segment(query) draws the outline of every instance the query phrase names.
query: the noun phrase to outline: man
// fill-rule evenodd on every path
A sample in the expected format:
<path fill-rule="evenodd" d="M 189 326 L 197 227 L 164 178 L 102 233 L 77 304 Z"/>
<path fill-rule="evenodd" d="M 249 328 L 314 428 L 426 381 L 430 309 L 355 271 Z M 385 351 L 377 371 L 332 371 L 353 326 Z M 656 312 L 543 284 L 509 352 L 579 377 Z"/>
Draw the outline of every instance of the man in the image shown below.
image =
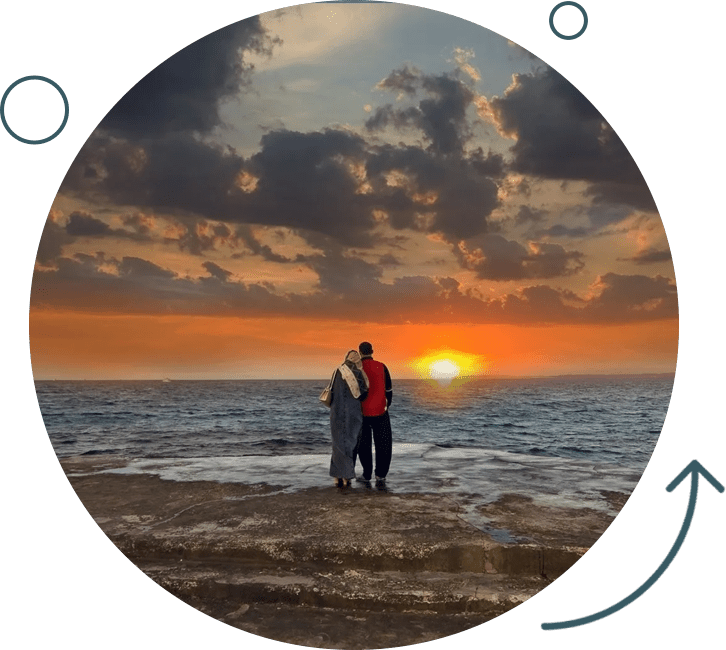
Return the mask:
<path fill-rule="evenodd" d="M 375 455 L 376 459 L 375 476 L 377 485 L 383 488 L 390 465 L 392 450 L 392 435 L 388 408 L 391 404 L 393 391 L 390 374 L 385 364 L 373 359 L 373 348 L 370 342 L 362 342 L 359 346 L 364 371 L 369 381 L 369 391 L 367 397 L 361 402 L 363 418 L 363 424 L 358 453 L 363 470 L 363 481 L 371 481 L 373 470 L 372 441 L 375 445 Z"/>

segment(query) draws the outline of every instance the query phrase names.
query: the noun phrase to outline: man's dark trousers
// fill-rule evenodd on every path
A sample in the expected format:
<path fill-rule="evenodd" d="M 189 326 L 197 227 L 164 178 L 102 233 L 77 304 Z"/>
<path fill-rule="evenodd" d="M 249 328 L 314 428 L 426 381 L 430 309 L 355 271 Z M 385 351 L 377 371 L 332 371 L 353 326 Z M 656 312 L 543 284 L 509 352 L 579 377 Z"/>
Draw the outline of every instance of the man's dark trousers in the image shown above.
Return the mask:
<path fill-rule="evenodd" d="M 392 433 L 389 415 L 387 411 L 379 416 L 364 416 L 361 436 L 358 448 L 358 454 L 363 470 L 363 479 L 371 480 L 373 471 L 372 442 L 375 444 L 376 460 L 375 476 L 379 478 L 385 478 L 390 467 L 392 452 Z"/>

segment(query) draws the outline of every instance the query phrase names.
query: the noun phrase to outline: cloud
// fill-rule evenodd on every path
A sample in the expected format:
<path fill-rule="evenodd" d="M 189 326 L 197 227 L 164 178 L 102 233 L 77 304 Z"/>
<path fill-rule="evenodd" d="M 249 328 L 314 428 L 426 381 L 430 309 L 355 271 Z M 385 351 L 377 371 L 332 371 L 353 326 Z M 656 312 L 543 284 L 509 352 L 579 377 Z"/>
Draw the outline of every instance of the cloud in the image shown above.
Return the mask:
<path fill-rule="evenodd" d="M 376 85 L 378 89 L 386 91 L 401 92 L 410 95 L 414 95 L 419 87 L 422 74 L 420 70 L 413 66 L 406 65 L 399 69 L 393 71 Z"/>
<path fill-rule="evenodd" d="M 133 257 L 118 259 L 99 253 L 58 259 L 56 269 L 36 269 L 31 299 L 32 309 L 70 309 L 95 313 L 232 315 L 246 317 L 290 317 L 349 319 L 362 318 L 370 322 L 391 323 L 498 323 L 521 324 L 566 323 L 620 323 L 677 318 L 676 288 L 672 280 L 659 276 L 604 274 L 591 286 L 588 295 L 580 296 L 569 290 L 540 285 L 524 286 L 511 293 L 493 298 L 484 297 L 450 277 L 404 276 L 382 283 L 379 268 L 362 260 L 341 254 L 312 256 L 307 261 L 318 272 L 320 280 L 316 290 L 302 294 L 278 294 L 270 284 L 232 281 L 232 273 L 207 260 L 202 266 L 209 275 L 198 278 L 182 277 L 147 260 Z"/>
<path fill-rule="evenodd" d="M 261 315 L 275 312 L 284 313 L 289 301 L 271 294 L 268 289 L 259 284 L 247 284 L 225 281 L 227 271 L 208 261 L 204 266 L 210 277 L 196 279 L 182 277 L 147 260 L 127 256 L 120 260 L 99 253 L 94 256 L 78 254 L 71 258 L 61 258 L 56 261 L 56 269 L 36 272 L 33 283 L 31 302 L 34 308 L 69 308 L 80 312 L 138 314 L 224 314 Z"/>
<path fill-rule="evenodd" d="M 307 256 L 304 261 L 319 275 L 318 288 L 325 294 L 333 296 L 351 296 L 370 293 L 378 283 L 378 279 L 381 275 L 382 271 L 379 266 L 365 261 L 359 258 L 344 255 L 341 251 L 328 251 L 323 255 Z"/>
<path fill-rule="evenodd" d="M 202 142 L 188 134 L 177 134 L 141 145 L 94 135 L 85 146 L 81 155 L 74 163 L 62 186 L 62 191 L 100 201 L 111 201 L 119 205 L 191 214 L 212 218 L 217 211 L 228 209 L 228 192 L 235 188 L 235 181 L 243 168 L 243 159 L 231 151 L 215 145 Z M 92 164 L 100 171 L 96 177 L 90 178 L 73 167 Z"/>
<path fill-rule="evenodd" d="M 454 246 L 454 252 L 462 266 L 467 269 L 474 271 L 478 278 L 499 281 L 505 281 L 535 278 L 544 279 L 571 275 L 582 269 L 584 265 L 582 252 L 568 251 L 558 244 L 538 242 L 529 242 L 527 249 L 516 241 L 510 241 L 497 234 L 488 234 Z"/>
<path fill-rule="evenodd" d="M 590 227 L 569 227 L 562 224 L 556 224 L 552 226 L 544 229 L 539 229 L 535 231 L 535 236 L 540 238 L 545 237 L 561 237 L 580 238 L 585 236 L 591 234 L 592 230 Z"/>
<path fill-rule="evenodd" d="M 382 266 L 393 267 L 402 266 L 402 262 L 398 258 L 391 254 L 387 253 L 379 257 L 378 264 Z"/>
<path fill-rule="evenodd" d="M 377 85 L 380 90 L 397 93 L 403 102 L 373 110 L 361 135 L 348 128 L 328 128 L 304 133 L 280 128 L 263 134 L 258 151 L 248 158 L 201 137 L 219 124 L 218 104 L 248 85 L 250 70 L 244 63 L 244 52 L 266 52 L 274 45 L 254 18 L 211 35 L 169 59 L 138 84 L 110 113 L 83 148 L 64 180 L 62 192 L 89 202 L 141 210 L 123 219 L 128 230 L 114 229 L 89 213 L 73 213 L 63 233 L 56 223 L 47 226 L 38 261 L 59 258 L 65 244 L 77 237 L 151 237 L 152 228 L 143 211 L 162 214 L 179 227 L 178 247 L 195 255 L 227 245 L 270 262 L 306 264 L 319 275 L 319 284 L 310 296 L 280 296 L 270 286 L 232 282 L 229 272 L 210 261 L 203 266 L 210 276 L 195 280 L 172 277 L 134 261 L 104 262 L 92 278 L 111 284 L 110 267 L 125 281 L 156 276 L 161 291 L 176 304 L 210 290 L 229 309 L 293 309 L 301 304 L 313 308 L 317 299 L 345 305 L 350 294 L 376 305 L 408 295 L 422 299 L 412 310 L 472 314 L 516 316 L 517 304 L 529 309 L 547 299 L 548 305 L 563 304 L 562 319 L 572 306 L 572 296 L 526 288 L 503 302 L 486 302 L 430 279 L 403 277 L 382 283 L 382 267 L 396 268 L 401 261 L 385 254 L 374 266 L 349 250 L 369 248 L 390 240 L 390 229 L 422 232 L 449 243 L 460 266 L 484 281 L 539 280 L 570 276 L 584 268 L 584 254 L 541 239 L 584 236 L 627 219 L 636 203 L 650 196 L 627 150 L 591 103 L 555 71 L 547 67 L 517 77 L 503 97 L 485 101 L 470 84 L 477 76 L 469 64 L 470 51 L 455 51 L 459 71 L 428 75 L 409 65 L 394 70 Z M 526 176 L 587 182 L 594 203 L 586 213 L 590 226 L 539 228 L 548 212 L 522 204 L 513 221 L 538 239 L 525 245 L 500 236 L 491 215 L 500 205 L 502 187 L 518 178 L 526 189 Z M 471 148 L 472 124 L 466 114 L 484 106 L 502 134 L 515 139 L 511 164 L 501 155 Z M 286 257 L 256 239 L 254 226 L 289 228 L 322 254 Z M 420 131 L 424 145 L 383 144 L 368 135 L 385 128 Z M 61 279 L 74 266 L 88 263 L 75 258 L 57 270 Z M 611 291 L 606 279 L 601 290 Z"/>
<path fill-rule="evenodd" d="M 246 246 L 251 253 L 262 257 L 266 261 L 281 263 L 286 263 L 294 260 L 273 252 L 269 246 L 261 244 L 255 237 L 250 225 L 242 225 L 237 227 L 236 233 L 239 238 Z M 232 257 L 241 257 L 242 255 L 237 254 Z"/>
<path fill-rule="evenodd" d="M 654 212 L 658 210 L 643 178 L 640 183 L 635 180 L 629 183 L 625 182 L 606 181 L 594 182 L 586 189 L 586 194 L 593 197 L 594 204 L 607 203 L 620 203 L 641 210 Z"/>
<path fill-rule="evenodd" d="M 409 229 L 442 234 L 449 242 L 465 239 L 487 231 L 489 227 L 488 218 L 499 204 L 497 183 L 488 174 L 500 171 L 501 159 L 495 155 L 484 156 L 478 151 L 470 158 L 444 157 L 418 147 L 385 145 L 375 149 L 366 164 L 367 177 L 373 191 L 371 201 L 388 215 L 390 224 L 396 229 Z"/>
<path fill-rule="evenodd" d="M 571 84 L 552 68 L 544 67 L 530 73 L 514 75 L 514 81 L 502 97 L 494 97 L 486 104 L 484 113 L 492 118 L 503 135 L 517 140 L 511 149 L 513 155 L 512 168 L 517 172 L 547 179 L 576 180 L 590 182 L 589 192 L 596 202 L 621 202 L 640 209 L 655 210 L 654 202 L 640 171 L 621 140 L 593 105 Z"/>
<path fill-rule="evenodd" d="M 522 225 L 535 223 L 539 223 L 547 216 L 548 212 L 547 210 L 537 208 L 533 208 L 527 205 L 520 205 L 519 209 L 514 219 L 515 225 Z"/>
<path fill-rule="evenodd" d="M 52 264 L 54 260 L 62 255 L 62 251 L 64 246 L 74 241 L 74 238 L 68 234 L 65 228 L 57 222 L 57 213 L 52 210 L 46 222 L 40 241 L 36 258 L 39 263 L 45 265 Z"/>
<path fill-rule="evenodd" d="M 670 249 L 657 249 L 650 247 L 639 251 L 631 257 L 627 258 L 618 258 L 619 261 L 631 261 L 638 265 L 642 265 L 654 263 L 667 262 L 673 261 Z"/>
<path fill-rule="evenodd" d="M 62 256 L 64 247 L 73 243 L 80 239 L 89 239 L 116 238 L 142 241 L 151 239 L 151 233 L 149 228 L 138 227 L 131 231 L 120 228 L 113 228 L 105 222 L 84 211 L 75 211 L 70 214 L 67 219 L 58 211 L 52 211 L 48 218 L 40 241 L 36 258 L 37 262 L 43 265 L 52 265 L 58 258 Z M 142 215 L 124 217 L 123 222 L 131 225 L 137 221 L 140 225 L 143 220 L 149 221 Z"/>
<path fill-rule="evenodd" d="M 154 218 L 148 215 L 141 213 L 135 213 L 133 214 L 129 214 L 122 217 L 123 224 L 133 229 L 133 231 L 141 235 L 150 236 L 156 226 L 156 222 Z"/>
<path fill-rule="evenodd" d="M 229 271 L 220 267 L 216 264 L 209 261 L 205 261 L 202 265 L 205 269 L 209 273 L 211 277 L 215 278 L 221 282 L 226 282 L 233 274 Z"/>
<path fill-rule="evenodd" d="M 658 275 L 654 278 L 642 275 L 621 275 L 613 273 L 607 273 L 599 277 L 593 287 L 596 294 L 588 303 L 589 313 L 598 320 L 609 321 L 637 319 L 675 318 L 678 314 L 676 285 L 671 279 Z"/>
<path fill-rule="evenodd" d="M 362 191 L 360 179 L 356 177 L 355 170 L 366 162 L 367 143 L 357 134 L 338 129 L 325 129 L 317 132 L 274 131 L 263 135 L 260 151 L 251 157 L 245 167 L 258 181 L 255 191 L 245 195 L 232 194 L 238 210 L 226 212 L 228 220 L 266 225 L 274 225 L 313 231 L 330 236 L 347 245 L 366 246 L 372 244 L 371 233 L 376 224 L 372 212 L 375 203 L 370 196 Z"/>
<path fill-rule="evenodd" d="M 110 233 L 111 229 L 109 225 L 87 213 L 79 212 L 73 212 L 69 217 L 66 227 L 66 232 L 73 237 L 95 236 L 106 235 Z"/>
<path fill-rule="evenodd" d="M 225 223 L 213 223 L 204 219 L 182 218 L 174 222 L 181 233 L 177 238 L 167 238 L 166 242 L 176 242 L 181 250 L 185 250 L 194 255 L 199 256 L 208 251 L 217 250 L 226 245 L 235 249 L 239 243 L 239 237 Z"/>
<path fill-rule="evenodd" d="M 480 71 L 468 62 L 475 57 L 475 53 L 473 49 L 464 49 L 457 46 L 454 50 L 454 59 L 459 69 L 466 73 L 474 81 L 479 81 L 481 77 Z"/>
<path fill-rule="evenodd" d="M 427 96 L 415 105 L 404 108 L 397 108 L 390 104 L 378 108 L 365 123 L 366 130 L 373 132 L 381 130 L 390 125 L 398 129 L 413 128 L 420 130 L 428 143 L 430 151 L 445 155 L 462 153 L 466 142 L 472 137 L 472 131 L 466 115 L 468 107 L 472 104 L 476 96 L 475 92 L 466 84 L 453 74 L 432 75 L 424 74 L 417 69 L 406 66 L 393 72 L 376 86 L 382 90 L 399 92 L 403 95 L 414 96 L 420 91 Z"/>
<path fill-rule="evenodd" d="M 202 38 L 175 54 L 154 69 L 125 94 L 102 121 L 100 127 L 109 134 L 129 138 L 157 138 L 169 133 L 189 132 L 206 133 L 221 123 L 218 109 L 221 101 L 235 96 L 248 85 L 251 67 L 244 62 L 244 52 L 269 53 L 276 41 L 268 36 L 257 16 L 225 27 Z"/>
<path fill-rule="evenodd" d="M 64 181 L 64 192 L 118 205 L 170 214 L 188 226 L 198 219 L 282 227 L 322 233 L 350 246 L 372 246 L 377 223 L 373 211 L 384 211 L 393 228 L 441 233 L 452 240 L 470 237 L 487 230 L 487 218 L 499 203 L 496 179 L 504 172 L 502 157 L 476 149 L 468 157 L 442 156 L 416 146 L 370 146 L 361 136 L 339 128 L 312 132 L 272 131 L 262 136 L 260 150 L 246 161 L 234 152 L 186 135 L 174 135 L 140 145 L 98 137 L 88 143 Z M 205 249 L 190 229 L 187 249 L 197 253 Z M 100 173 L 90 176 L 76 168 L 91 163 Z M 399 182 L 391 183 L 392 175 L 398 175 Z"/>

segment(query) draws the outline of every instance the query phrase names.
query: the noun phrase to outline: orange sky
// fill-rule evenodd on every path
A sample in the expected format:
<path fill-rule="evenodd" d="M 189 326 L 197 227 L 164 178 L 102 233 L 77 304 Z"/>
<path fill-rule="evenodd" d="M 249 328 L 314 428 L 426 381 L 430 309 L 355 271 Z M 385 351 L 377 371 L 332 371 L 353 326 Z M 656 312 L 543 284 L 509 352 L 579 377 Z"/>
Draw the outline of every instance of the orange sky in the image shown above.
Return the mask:
<path fill-rule="evenodd" d="M 499 325 L 410 325 L 388 326 L 301 319 L 272 319 L 249 320 L 231 317 L 153 316 L 104 315 L 32 310 L 30 321 L 31 354 L 36 379 L 71 378 L 78 379 L 213 378 L 325 378 L 350 348 L 367 339 L 375 345 L 376 356 L 387 363 L 395 377 L 415 377 L 410 364 L 419 356 L 444 348 L 483 356 L 488 364 L 487 374 L 504 375 L 610 374 L 675 371 L 678 329 L 677 320 L 610 326 L 559 325 L 550 327 Z"/>

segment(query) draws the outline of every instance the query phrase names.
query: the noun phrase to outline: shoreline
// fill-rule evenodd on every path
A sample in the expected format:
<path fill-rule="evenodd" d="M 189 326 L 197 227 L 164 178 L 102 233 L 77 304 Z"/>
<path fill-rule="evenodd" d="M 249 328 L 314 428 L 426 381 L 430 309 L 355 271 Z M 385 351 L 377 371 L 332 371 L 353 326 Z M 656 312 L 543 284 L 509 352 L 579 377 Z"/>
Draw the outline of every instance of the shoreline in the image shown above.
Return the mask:
<path fill-rule="evenodd" d="M 455 495 L 369 489 L 358 483 L 345 490 L 325 485 L 285 492 L 284 486 L 259 482 L 171 481 L 152 475 L 112 473 L 125 465 L 121 458 L 75 457 L 60 462 L 81 501 L 108 537 L 139 569 L 184 602 L 232 626 L 270 639 L 314 647 L 354 650 L 402 646 L 440 638 L 479 625 L 529 599 L 573 565 L 602 534 L 627 499 L 627 493 L 603 491 L 608 510 L 537 505 L 527 496 L 509 493 L 490 503 L 467 504 Z M 488 521 L 489 531 L 473 525 L 464 515 L 473 508 Z"/>

